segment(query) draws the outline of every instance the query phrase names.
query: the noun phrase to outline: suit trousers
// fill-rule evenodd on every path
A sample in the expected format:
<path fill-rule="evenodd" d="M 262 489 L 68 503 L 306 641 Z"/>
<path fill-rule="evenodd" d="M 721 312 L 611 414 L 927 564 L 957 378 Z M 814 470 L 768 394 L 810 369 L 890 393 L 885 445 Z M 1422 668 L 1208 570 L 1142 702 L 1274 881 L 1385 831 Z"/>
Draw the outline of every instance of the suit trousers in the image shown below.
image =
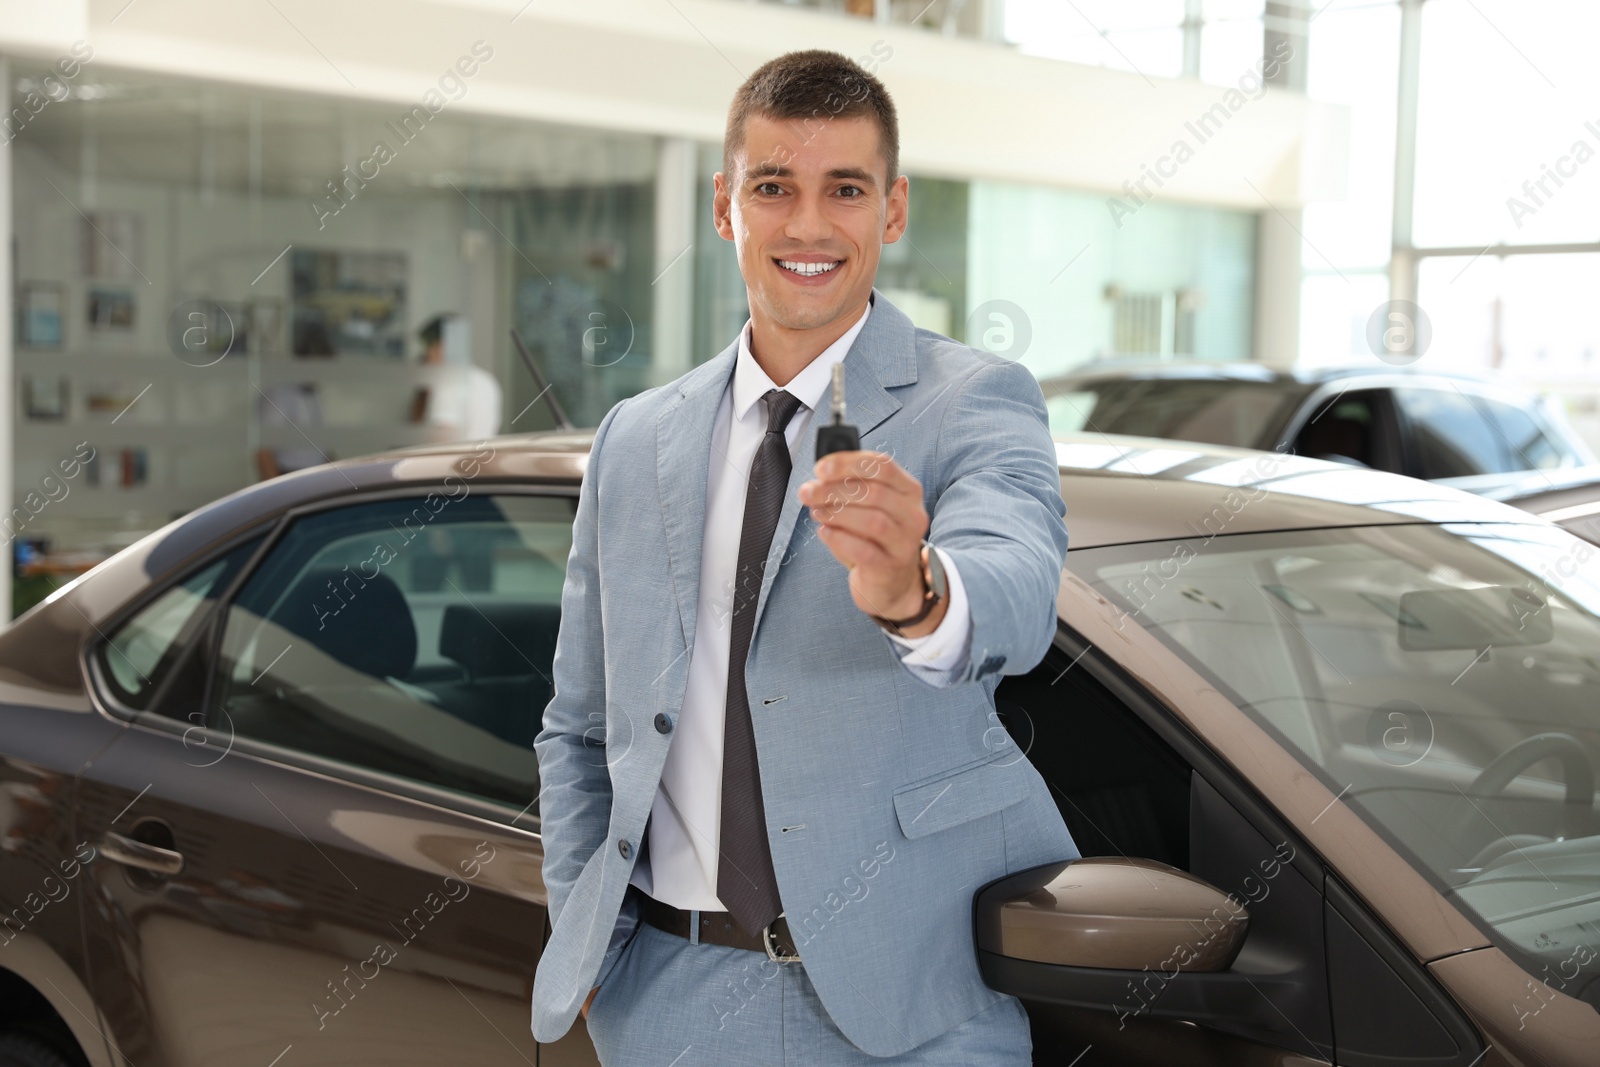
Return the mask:
<path fill-rule="evenodd" d="M 875 1058 L 852 1044 L 832 1022 L 806 972 L 804 961 L 774 962 L 758 951 L 691 941 L 641 921 L 595 994 L 587 1019 L 588 1032 L 603 1067 L 718 1067 L 729 1064 L 782 1067 L 874 1067 L 917 1064 L 926 1067 L 1031 1067 L 1032 1041 L 1028 1017 L 1019 999 L 1010 995 L 900 1056 Z"/>

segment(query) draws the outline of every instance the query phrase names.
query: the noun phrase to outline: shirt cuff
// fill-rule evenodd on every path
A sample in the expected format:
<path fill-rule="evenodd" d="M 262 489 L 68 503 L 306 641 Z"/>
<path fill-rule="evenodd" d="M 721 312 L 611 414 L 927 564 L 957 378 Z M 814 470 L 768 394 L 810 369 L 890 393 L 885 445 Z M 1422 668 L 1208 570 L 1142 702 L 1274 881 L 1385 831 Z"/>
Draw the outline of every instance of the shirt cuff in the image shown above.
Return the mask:
<path fill-rule="evenodd" d="M 948 554 L 936 547 L 932 547 L 943 565 L 949 602 L 943 618 L 933 632 L 917 637 L 905 637 L 884 631 L 886 638 L 907 651 L 900 657 L 902 663 L 916 675 L 935 684 L 948 684 L 964 671 L 970 652 L 971 621 L 968 604 L 960 574 Z"/>

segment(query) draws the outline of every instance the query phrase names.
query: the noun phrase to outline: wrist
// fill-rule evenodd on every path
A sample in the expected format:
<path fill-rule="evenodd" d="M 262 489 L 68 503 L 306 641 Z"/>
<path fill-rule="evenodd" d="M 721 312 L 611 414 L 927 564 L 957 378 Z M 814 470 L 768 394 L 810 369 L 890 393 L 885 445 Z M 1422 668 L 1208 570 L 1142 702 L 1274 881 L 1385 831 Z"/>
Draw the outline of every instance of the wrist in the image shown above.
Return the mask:
<path fill-rule="evenodd" d="M 924 538 L 919 545 L 915 587 L 900 602 L 882 609 L 884 614 L 870 613 L 872 618 L 880 627 L 893 634 L 903 637 L 916 637 L 932 632 L 942 618 L 947 606 L 948 595 L 942 561 L 931 545 Z"/>
<path fill-rule="evenodd" d="M 942 622 L 948 609 L 948 598 L 941 598 L 934 606 L 931 612 L 923 621 L 913 626 L 902 627 L 897 636 L 904 638 L 920 638 L 932 633 Z"/>

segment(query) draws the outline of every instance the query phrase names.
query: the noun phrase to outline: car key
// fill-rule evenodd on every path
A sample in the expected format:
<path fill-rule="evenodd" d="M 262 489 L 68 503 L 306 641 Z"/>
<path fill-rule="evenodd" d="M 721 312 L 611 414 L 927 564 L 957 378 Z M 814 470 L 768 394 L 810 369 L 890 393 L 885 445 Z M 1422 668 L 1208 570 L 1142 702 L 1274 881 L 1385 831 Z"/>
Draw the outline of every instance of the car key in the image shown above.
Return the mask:
<path fill-rule="evenodd" d="M 830 423 L 818 427 L 815 455 L 818 459 L 832 452 L 860 449 L 859 433 L 856 426 L 845 424 L 844 369 L 842 361 L 834 364 L 832 369 L 831 414 Z"/>

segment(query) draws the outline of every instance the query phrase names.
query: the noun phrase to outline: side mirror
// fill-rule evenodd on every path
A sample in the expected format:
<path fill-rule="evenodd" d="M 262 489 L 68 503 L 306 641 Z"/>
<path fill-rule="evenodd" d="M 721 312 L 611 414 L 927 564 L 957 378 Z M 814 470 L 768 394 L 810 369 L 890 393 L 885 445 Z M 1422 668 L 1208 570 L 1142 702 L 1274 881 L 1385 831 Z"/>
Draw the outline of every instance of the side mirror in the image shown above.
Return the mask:
<path fill-rule="evenodd" d="M 1043 865 L 1001 879 L 980 890 L 975 899 L 976 942 L 981 956 L 1067 967 L 1164 973 L 1225 971 L 1243 948 L 1249 914 L 1241 903 L 1197 877 L 1153 860 L 1097 857 Z"/>

